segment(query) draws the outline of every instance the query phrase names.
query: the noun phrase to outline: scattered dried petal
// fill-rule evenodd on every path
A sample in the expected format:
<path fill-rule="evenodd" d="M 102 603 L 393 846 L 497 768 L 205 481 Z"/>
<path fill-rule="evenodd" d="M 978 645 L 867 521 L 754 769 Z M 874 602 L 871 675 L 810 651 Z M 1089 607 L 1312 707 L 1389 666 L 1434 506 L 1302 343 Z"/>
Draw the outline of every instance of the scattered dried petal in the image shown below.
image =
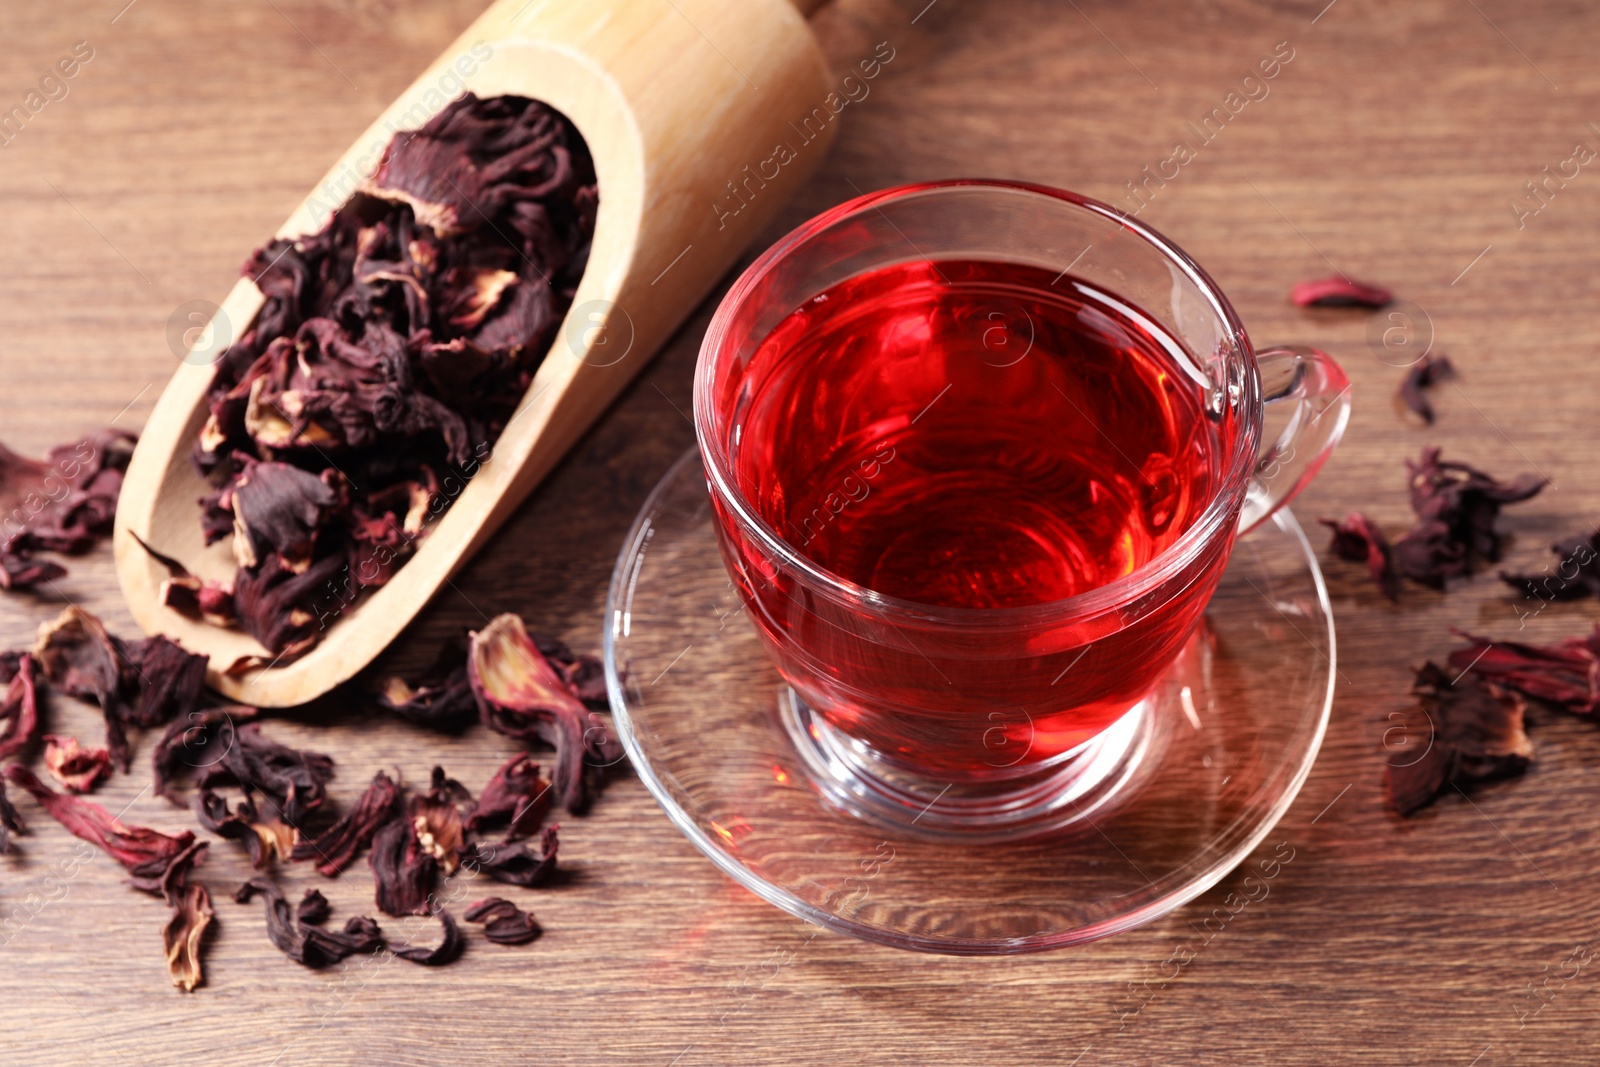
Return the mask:
<path fill-rule="evenodd" d="M 1334 530 L 1329 550 L 1342 559 L 1354 562 L 1364 562 L 1385 596 L 1392 600 L 1398 599 L 1399 580 L 1394 568 L 1391 548 L 1380 528 L 1361 512 L 1350 512 L 1343 521 L 1324 519 L 1319 521 Z"/>
<path fill-rule="evenodd" d="M 254 720 L 258 713 L 256 708 L 235 705 L 192 711 L 169 725 L 152 752 L 153 791 L 181 808 L 187 804 L 173 790 L 172 779 L 184 767 L 205 772 L 219 764 L 235 744 L 237 724 Z"/>
<path fill-rule="evenodd" d="M 1387 289 L 1358 282 L 1343 276 L 1334 276 L 1299 283 L 1291 290 L 1291 301 L 1298 306 L 1382 308 L 1393 301 L 1392 293 Z"/>
<path fill-rule="evenodd" d="M 65 788 L 74 793 L 81 794 L 92 792 L 96 785 L 111 773 L 111 760 L 106 749 L 84 749 L 74 737 L 63 737 L 55 735 L 45 735 L 45 764 L 50 775 Z"/>
<path fill-rule="evenodd" d="M 426 966 L 441 966 L 452 962 L 460 956 L 465 944 L 458 927 L 448 911 L 439 908 L 434 913 L 441 920 L 442 936 L 438 945 L 431 947 L 406 945 L 396 948 L 392 943 L 388 947 L 397 957 Z"/>
<path fill-rule="evenodd" d="M 488 898 L 472 904 L 465 914 L 466 921 L 485 924 L 485 937 L 496 944 L 513 945 L 527 944 L 542 935 L 542 929 L 531 914 L 520 909 L 513 903 L 502 898 Z"/>
<path fill-rule="evenodd" d="M 227 801 L 208 787 L 202 786 L 197 793 L 195 807 L 199 823 L 205 829 L 227 839 L 239 841 L 245 845 L 253 867 L 260 869 L 271 859 L 289 860 L 299 840 L 298 831 L 274 815 L 264 815 L 259 812 L 253 798 L 249 793 L 230 811 Z"/>
<path fill-rule="evenodd" d="M 377 832 L 372 841 L 369 864 L 374 876 L 376 904 L 383 913 L 398 916 L 428 913 L 430 896 L 438 871 L 438 863 L 434 856 L 420 845 L 414 823 L 408 818 L 395 818 Z"/>
<path fill-rule="evenodd" d="M 172 836 L 147 828 L 126 826 L 99 805 L 79 798 L 54 792 L 25 767 L 13 764 L 4 771 L 7 778 L 34 796 L 50 815 L 76 836 L 98 846 L 132 874 L 129 884 L 147 892 L 160 893 L 163 879 L 172 863 L 195 843 L 194 834 L 186 830 Z"/>
<path fill-rule="evenodd" d="M 233 896 L 237 903 L 248 903 L 258 892 L 266 898 L 266 915 L 269 940 L 294 961 L 313 969 L 325 968 L 353 954 L 368 954 L 382 951 L 386 946 L 378 924 L 370 918 L 358 917 L 348 920 L 342 933 L 323 929 L 320 924 L 327 919 L 326 902 L 307 904 L 303 901 L 298 915 L 276 884 L 268 879 L 257 877 L 243 884 Z"/>
<path fill-rule="evenodd" d="M 1479 561 L 1495 562 L 1500 556 L 1501 539 L 1493 527 L 1502 506 L 1532 498 L 1548 483 L 1544 477 L 1525 473 L 1510 482 L 1502 482 L 1466 464 L 1439 461 L 1440 449 L 1429 446 L 1415 464 L 1408 460 L 1412 506 L 1419 519 L 1412 529 L 1393 544 L 1393 558 L 1398 573 L 1429 587 L 1443 589 L 1447 578 L 1470 574 Z"/>
<path fill-rule="evenodd" d="M 453 640 L 443 646 L 434 665 L 414 685 L 398 677 L 389 677 L 378 702 L 390 711 L 414 723 L 447 732 L 459 731 L 478 718 L 477 704 L 469 682 L 466 662 L 467 650 L 464 642 Z"/>
<path fill-rule="evenodd" d="M 1455 372 L 1448 356 L 1442 354 L 1438 356 L 1425 355 L 1409 368 L 1398 393 L 1406 407 L 1422 417 L 1427 424 L 1432 425 L 1435 420 L 1435 412 L 1423 390 L 1444 378 L 1453 377 Z"/>
<path fill-rule="evenodd" d="M 317 870 L 326 877 L 336 877 L 369 844 L 377 830 L 395 816 L 400 795 L 399 786 L 385 773 L 379 770 L 355 807 L 315 839 L 300 841 L 293 853 L 294 860 L 317 860 Z"/>
<path fill-rule="evenodd" d="M 1559 558 L 1554 574 L 1547 566 L 1543 575 L 1512 575 L 1502 572 L 1500 576 L 1506 582 L 1521 589 L 1526 596 L 1544 601 L 1565 601 L 1600 595 L 1600 529 L 1590 533 L 1567 539 L 1551 547 Z"/>
<path fill-rule="evenodd" d="M 197 843 L 189 848 L 169 868 L 162 884 L 163 895 L 173 912 L 162 932 L 168 967 L 174 986 L 186 992 L 194 991 L 203 981 L 202 952 L 205 936 L 214 916 L 209 892 L 203 884 L 190 881 L 191 869 L 205 855 L 205 843 Z"/>
<path fill-rule="evenodd" d="M 39 722 L 36 660 L 31 654 L 23 653 L 18 657 L 16 670 L 12 671 L 8 686 L 0 703 L 0 760 L 11 758 L 31 744 Z"/>
<path fill-rule="evenodd" d="M 507 840 L 513 840 L 531 835 L 542 825 L 551 805 L 551 784 L 539 775 L 539 768 L 528 753 L 519 753 L 510 758 L 492 777 L 482 792 L 466 824 L 467 831 L 476 832 L 485 827 L 508 825 Z"/>
<path fill-rule="evenodd" d="M 1533 748 L 1523 728 L 1525 705 L 1520 697 L 1480 678 L 1473 670 L 1460 675 L 1454 680 L 1431 661 L 1417 672 L 1414 690 L 1426 728 L 1393 756 L 1387 767 L 1388 804 L 1399 814 L 1406 817 L 1430 803 L 1446 789 L 1521 774 L 1533 760 Z"/>
<path fill-rule="evenodd" d="M 597 776 L 592 769 L 612 765 L 622 757 L 621 747 L 604 718 L 588 709 L 529 637 L 519 616 L 503 613 L 471 637 L 468 664 L 470 681 L 485 725 L 511 737 L 548 744 L 556 750 L 554 784 L 564 806 L 574 814 L 587 808 Z"/>
<path fill-rule="evenodd" d="M 1468 634 L 1459 634 L 1468 641 L 1468 645 L 1451 653 L 1448 661 L 1456 671 L 1468 670 L 1501 686 L 1550 703 L 1574 713 L 1592 715 L 1600 710 L 1600 625 L 1589 636 L 1565 639 L 1547 647 L 1508 641 L 1493 641 Z"/>
<path fill-rule="evenodd" d="M 465 840 L 465 813 L 471 810 L 473 805 L 471 794 L 458 782 L 446 776 L 442 768 L 436 766 L 432 773 L 432 784 L 427 793 L 412 798 L 408 813 L 415 830 L 418 845 L 436 860 L 444 874 L 452 874 L 459 867 L 461 850 Z"/>
<path fill-rule="evenodd" d="M 22 589 L 63 576 L 66 570 L 54 562 L 32 559 L 34 553 L 41 550 L 73 554 L 84 553 L 111 531 L 115 506 L 135 437 L 125 432 L 107 429 L 50 450 L 42 461 L 27 459 L 0 445 L 0 589 Z"/>
<path fill-rule="evenodd" d="M 548 881 L 555 872 L 558 848 L 558 826 L 552 825 L 545 828 L 541 836 L 541 854 L 532 853 L 523 843 L 508 841 L 494 844 L 472 843 L 462 855 L 463 865 L 498 882 L 528 887 L 540 885 Z"/>
<path fill-rule="evenodd" d="M 153 727 L 197 709 L 202 697 L 207 660 L 204 655 L 192 654 L 161 635 L 134 642 L 122 642 L 108 634 L 97 618 L 71 605 L 55 621 L 41 625 L 35 653 L 50 682 L 70 695 L 99 703 L 106 722 L 107 747 L 115 763 L 126 772 L 130 765 L 131 749 L 125 732 L 128 726 Z"/>

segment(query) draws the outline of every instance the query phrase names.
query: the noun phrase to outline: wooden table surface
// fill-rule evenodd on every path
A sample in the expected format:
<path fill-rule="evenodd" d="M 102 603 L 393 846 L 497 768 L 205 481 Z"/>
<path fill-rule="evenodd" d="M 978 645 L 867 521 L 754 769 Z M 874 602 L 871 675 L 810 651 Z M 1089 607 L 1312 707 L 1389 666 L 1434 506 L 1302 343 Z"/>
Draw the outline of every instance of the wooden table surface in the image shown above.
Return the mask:
<path fill-rule="evenodd" d="M 635 778 L 618 781 L 589 818 L 565 820 L 562 854 L 574 884 L 524 894 L 549 932 L 523 950 L 476 943 L 458 964 L 437 972 L 376 958 L 311 973 L 268 945 L 259 908 L 226 899 L 247 868 L 230 844 L 217 843 L 206 869 L 220 919 L 201 992 L 169 989 L 159 948 L 164 906 L 119 885 L 122 872 L 102 855 L 76 864 L 75 843 L 33 806 L 25 855 L 0 864 L 0 1061 L 9 1064 L 629 1063 L 666 1064 L 1568 1064 L 1593 1060 L 1600 970 L 1565 965 L 1577 944 L 1595 939 L 1600 734 L 1590 722 L 1533 712 L 1534 770 L 1400 824 L 1382 810 L 1382 738 L 1418 664 L 1451 649 L 1450 625 L 1512 636 L 1521 606 L 1491 574 L 1386 604 L 1356 566 L 1326 566 L 1338 627 L 1340 664 L 1331 727 L 1309 782 L 1262 852 L 1287 841 L 1295 861 L 1177 975 L 1158 969 L 1234 887 L 1235 876 L 1163 921 L 1087 947 L 1026 958 L 964 959 L 909 954 L 812 931 L 729 882 L 675 830 Z M 1549 187 L 1537 215 L 1512 211 L 1526 184 L 1600 141 L 1600 9 L 1570 0 L 1446 0 L 1392 5 L 1366 0 L 1115 4 L 1104 0 L 841 0 L 814 21 L 836 70 L 890 42 L 895 58 L 845 118 L 831 157 L 763 241 L 861 189 L 976 173 L 1047 182 L 1134 207 L 1125 188 L 1187 141 L 1197 151 L 1141 213 L 1193 254 L 1229 293 L 1258 342 L 1316 343 L 1339 355 L 1354 383 L 1355 411 L 1344 445 L 1296 509 L 1305 520 L 1361 507 L 1396 531 L 1408 520 L 1402 459 L 1430 443 L 1505 476 L 1536 468 L 1554 480 L 1544 495 L 1507 513 L 1511 567 L 1543 566 L 1547 544 L 1600 518 L 1600 373 L 1594 362 L 1600 181 L 1587 167 Z M 222 298 L 248 251 L 273 230 L 355 135 L 476 14 L 477 0 L 59 0 L 0 8 L 0 111 L 20 102 L 56 60 L 87 40 L 94 56 L 0 154 L 0 439 L 31 454 L 106 423 L 138 429 L 174 365 L 167 319 L 185 301 Z M 605 586 L 628 523 L 653 484 L 688 444 L 691 370 L 713 298 L 389 657 L 390 666 L 420 664 L 443 636 L 508 609 L 585 649 L 598 649 Z M 1397 370 L 1368 339 L 1369 314 L 1292 308 L 1289 285 L 1336 269 L 1394 287 L 1459 367 L 1430 430 L 1396 406 Z M 291 716 L 275 733 L 338 757 L 346 798 L 380 765 L 420 779 L 437 760 L 466 782 L 482 782 L 512 745 L 479 729 L 453 741 L 351 712 L 328 724 Z M 105 548 L 73 564 L 60 592 L 130 632 Z M 175 829 L 193 821 L 145 791 L 142 771 L 104 786 L 101 799 L 133 822 Z M 1216 107 L 1273 51 L 1293 56 L 1208 144 L 1189 130 Z M 56 594 L 0 598 L 0 647 L 20 646 L 63 605 Z M 1546 640 L 1587 631 L 1596 606 L 1578 601 L 1529 618 L 1522 636 Z M 371 909 L 365 864 L 326 888 L 340 916 Z M 99 739 L 96 711 L 54 700 L 49 728 Z"/>

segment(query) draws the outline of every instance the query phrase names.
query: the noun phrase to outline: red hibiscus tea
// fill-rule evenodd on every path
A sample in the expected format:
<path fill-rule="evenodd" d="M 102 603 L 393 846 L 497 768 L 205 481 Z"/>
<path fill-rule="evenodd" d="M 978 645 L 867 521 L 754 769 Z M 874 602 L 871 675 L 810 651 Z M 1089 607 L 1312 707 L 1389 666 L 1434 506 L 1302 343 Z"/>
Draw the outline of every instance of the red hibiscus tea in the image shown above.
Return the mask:
<path fill-rule="evenodd" d="M 1187 637 L 1215 586 L 1232 540 L 1227 535 L 1196 554 L 1181 590 L 1148 609 L 1117 602 L 1055 622 L 1013 611 L 1079 597 L 1128 576 L 1175 544 L 1216 497 L 1229 446 L 1204 403 L 1210 384 L 1181 345 L 1141 311 L 1079 279 L 1020 264 L 971 260 L 922 260 L 879 268 L 834 285 L 788 315 L 716 393 L 731 472 L 743 499 L 797 554 L 861 590 L 868 602 L 901 601 L 900 621 L 886 623 L 879 611 L 856 615 L 770 562 L 725 512 L 719 527 L 733 572 L 780 669 L 804 699 L 843 732 L 909 768 L 961 778 L 1010 777 L 1065 756 L 1122 716 L 1150 690 Z"/>

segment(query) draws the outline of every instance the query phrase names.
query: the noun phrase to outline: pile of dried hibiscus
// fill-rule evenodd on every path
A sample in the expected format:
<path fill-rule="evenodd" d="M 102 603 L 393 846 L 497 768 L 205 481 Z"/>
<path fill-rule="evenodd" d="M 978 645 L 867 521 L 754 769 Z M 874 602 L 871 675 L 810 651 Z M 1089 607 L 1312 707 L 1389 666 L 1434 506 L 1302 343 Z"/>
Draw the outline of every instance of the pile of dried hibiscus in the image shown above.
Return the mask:
<path fill-rule="evenodd" d="M 573 814 L 585 810 L 621 750 L 596 708 L 605 702 L 600 666 L 592 657 L 575 656 L 560 642 L 531 638 L 516 615 L 499 616 L 445 656 L 428 680 L 415 684 L 392 678 L 375 703 L 423 722 L 453 723 L 461 709 L 471 709 L 492 730 L 554 749 L 553 781 L 545 778 L 529 751 L 513 755 L 475 795 L 437 767 L 427 788 L 409 788 L 380 769 L 356 801 L 338 812 L 327 791 L 336 765 L 328 755 L 291 748 L 266 736 L 256 708 L 220 704 L 203 686 L 206 661 L 161 636 L 128 642 L 109 634 L 95 617 L 72 606 L 41 630 L 33 649 L 0 654 L 0 760 L 24 755 L 40 740 L 44 688 L 96 702 L 107 720 L 107 748 L 86 750 L 76 739 L 44 735 L 46 771 L 65 792 L 54 790 L 20 762 L 6 766 L 0 780 L 0 853 L 20 851 L 13 836 L 27 832 L 21 813 L 6 795 L 6 782 L 26 792 L 70 832 L 102 849 L 130 872 L 129 885 L 164 898 L 172 912 L 163 937 L 173 985 L 191 991 L 203 980 L 201 952 L 215 913 L 210 892 L 194 874 L 210 845 L 187 829 L 174 833 L 127 825 L 81 795 L 95 789 L 117 763 L 126 772 L 130 762 L 129 728 L 165 727 L 151 754 L 153 791 L 180 807 L 192 805 L 201 828 L 239 844 L 255 869 L 271 873 L 279 864 L 310 863 L 321 875 L 334 878 L 366 850 L 378 909 L 391 916 L 432 915 L 442 924 L 439 943 L 426 947 L 391 940 L 371 916 L 351 917 L 340 930 L 327 927 L 330 903 L 314 888 L 293 907 L 268 873 L 249 879 L 233 896 L 242 903 L 264 895 L 268 938 L 292 960 L 320 968 L 357 953 L 387 952 L 424 965 L 448 964 L 460 954 L 467 940 L 438 895 L 439 880 L 464 873 L 523 888 L 549 884 L 557 863 L 558 828 L 546 820 L 557 801 Z M 532 915 L 502 897 L 490 897 L 469 906 L 464 916 L 496 944 L 524 944 L 542 933 Z"/>
<path fill-rule="evenodd" d="M 163 599 L 174 609 L 249 633 L 282 665 L 313 646 L 330 621 L 364 590 L 386 584 L 484 461 L 517 409 L 562 320 L 587 262 L 599 202 L 592 159 L 572 123 L 542 103 L 514 97 L 479 99 L 467 93 L 415 132 L 396 136 L 373 176 L 317 235 L 270 241 L 244 267 L 266 298 L 253 327 L 220 357 L 208 396 L 209 414 L 194 445 L 194 461 L 216 488 L 200 502 L 206 543 L 230 538 L 238 570 L 232 583 L 208 587 L 177 572 Z"/>

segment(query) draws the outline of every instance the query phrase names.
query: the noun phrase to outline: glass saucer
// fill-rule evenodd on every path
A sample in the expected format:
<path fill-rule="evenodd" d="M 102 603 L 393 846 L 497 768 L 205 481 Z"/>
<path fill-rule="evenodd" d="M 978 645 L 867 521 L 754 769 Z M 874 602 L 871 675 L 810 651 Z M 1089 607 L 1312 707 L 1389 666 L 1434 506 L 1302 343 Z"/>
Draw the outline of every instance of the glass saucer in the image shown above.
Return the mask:
<path fill-rule="evenodd" d="M 803 712 L 768 658 L 720 559 L 699 451 L 694 448 L 676 463 L 644 505 L 619 558 L 609 593 L 605 647 L 607 680 L 617 727 L 638 774 L 678 828 L 735 880 L 779 908 L 842 933 L 902 948 L 966 955 L 1026 953 L 1090 941 L 1155 920 L 1213 886 L 1261 842 L 1296 797 L 1320 746 L 1331 705 L 1335 650 L 1331 612 L 1320 571 L 1299 524 L 1286 508 L 1239 541 L 1202 625 L 1160 686 L 1133 716 L 1137 755 L 1112 777 L 1113 788 L 1073 801 L 1075 818 L 1041 836 L 973 842 L 878 821 L 835 784 L 825 765 L 830 743 L 807 744 L 794 725 Z M 936 823 L 939 797 L 928 806 Z"/>

